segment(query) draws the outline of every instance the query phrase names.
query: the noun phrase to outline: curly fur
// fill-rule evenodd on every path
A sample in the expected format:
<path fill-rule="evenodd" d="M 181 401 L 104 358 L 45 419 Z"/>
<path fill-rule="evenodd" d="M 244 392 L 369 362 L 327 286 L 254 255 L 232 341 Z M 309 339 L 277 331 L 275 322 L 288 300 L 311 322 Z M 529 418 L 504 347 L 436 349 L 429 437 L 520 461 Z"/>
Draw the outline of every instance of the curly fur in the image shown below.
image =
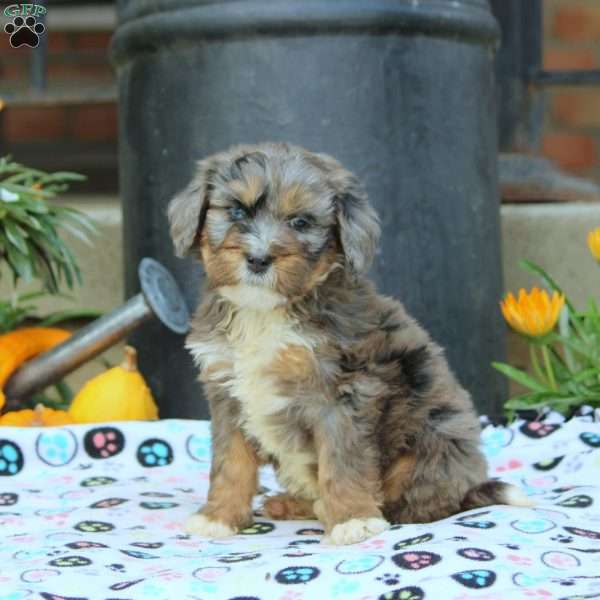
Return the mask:
<path fill-rule="evenodd" d="M 208 503 L 188 525 L 189 530 L 209 537 L 237 531 L 252 521 L 251 502 L 256 490 L 258 465 L 272 462 L 286 493 L 267 500 L 263 511 L 273 518 L 320 518 L 332 543 L 353 543 L 385 529 L 386 523 L 425 522 L 443 518 L 464 509 L 509 501 L 508 485 L 487 481 L 485 460 L 479 449 L 479 424 L 470 398 L 449 369 L 442 350 L 396 300 L 379 295 L 364 275 L 373 257 L 379 233 L 378 219 L 357 179 L 332 158 L 286 144 L 263 144 L 236 147 L 202 161 L 191 184 L 170 203 L 169 214 L 174 245 L 179 256 L 196 250 L 206 272 L 205 288 L 186 343 L 200 369 L 212 416 L 213 458 Z M 248 268 L 247 256 L 269 257 L 268 270 L 257 275 Z M 300 228 L 298 217 L 308 225 Z"/>

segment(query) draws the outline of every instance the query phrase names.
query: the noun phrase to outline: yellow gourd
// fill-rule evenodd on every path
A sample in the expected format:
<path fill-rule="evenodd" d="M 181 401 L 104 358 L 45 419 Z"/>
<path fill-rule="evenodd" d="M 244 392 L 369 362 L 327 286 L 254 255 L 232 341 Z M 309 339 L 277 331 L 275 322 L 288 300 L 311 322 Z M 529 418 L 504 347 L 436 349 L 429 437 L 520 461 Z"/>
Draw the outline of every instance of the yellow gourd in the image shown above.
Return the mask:
<path fill-rule="evenodd" d="M 74 423 L 66 411 L 52 409 L 41 404 L 37 404 L 34 410 L 26 409 L 8 412 L 0 417 L 0 426 L 18 426 L 22 427 L 37 426 L 58 426 Z"/>
<path fill-rule="evenodd" d="M 137 369 L 136 358 L 137 354 L 134 348 L 125 346 L 125 360 L 120 366 L 114 367 L 88 381 L 75 397 L 69 409 L 69 414 L 73 421 L 79 423 L 93 423 L 107 421 L 136 420 L 149 420 L 158 418 L 158 410 L 147 384 Z"/>
<path fill-rule="evenodd" d="M 26 361 L 41 353 L 49 350 L 66 339 L 71 335 L 69 331 L 57 328 L 32 327 L 20 329 L 0 335 L 0 410 L 6 401 L 2 388 L 11 375 Z"/>

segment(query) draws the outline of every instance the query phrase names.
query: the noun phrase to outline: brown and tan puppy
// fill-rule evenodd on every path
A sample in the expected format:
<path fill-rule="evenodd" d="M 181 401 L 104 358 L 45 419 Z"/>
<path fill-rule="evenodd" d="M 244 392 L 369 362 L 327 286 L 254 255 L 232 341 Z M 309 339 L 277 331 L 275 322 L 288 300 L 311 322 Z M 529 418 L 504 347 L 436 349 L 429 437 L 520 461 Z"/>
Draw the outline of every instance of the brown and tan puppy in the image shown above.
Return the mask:
<path fill-rule="evenodd" d="M 187 523 L 188 532 L 210 537 L 229 536 L 253 521 L 251 502 L 257 491 L 257 468 L 271 462 L 286 493 L 266 499 L 263 509 L 267 517 L 285 519 L 319 518 L 325 526 L 328 541 L 337 544 L 357 543 L 388 528 L 390 523 L 429 522 L 466 509 L 498 503 L 527 505 L 527 499 L 505 483 L 487 480 L 485 460 L 478 447 L 480 429 L 469 395 L 455 380 L 439 347 L 396 300 L 378 295 L 366 276 L 379 236 L 378 220 L 356 178 L 331 157 L 285 144 L 238 146 L 200 162 L 194 180 L 170 204 L 168 211 L 175 248 L 180 257 L 196 249 L 207 274 L 202 301 L 193 319 L 187 345 L 200 369 L 212 416 L 213 453 L 208 501 Z"/>

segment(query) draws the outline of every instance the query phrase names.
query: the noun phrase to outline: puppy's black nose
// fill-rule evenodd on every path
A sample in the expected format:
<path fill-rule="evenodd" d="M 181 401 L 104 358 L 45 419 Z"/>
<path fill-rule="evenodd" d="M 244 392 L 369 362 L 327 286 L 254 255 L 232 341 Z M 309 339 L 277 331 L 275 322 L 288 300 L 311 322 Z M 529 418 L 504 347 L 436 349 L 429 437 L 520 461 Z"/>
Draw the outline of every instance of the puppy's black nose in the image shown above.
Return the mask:
<path fill-rule="evenodd" d="M 258 256 L 246 255 L 246 259 L 248 267 L 252 272 L 259 274 L 264 272 L 268 269 L 271 264 L 273 260 L 271 256 Z"/>

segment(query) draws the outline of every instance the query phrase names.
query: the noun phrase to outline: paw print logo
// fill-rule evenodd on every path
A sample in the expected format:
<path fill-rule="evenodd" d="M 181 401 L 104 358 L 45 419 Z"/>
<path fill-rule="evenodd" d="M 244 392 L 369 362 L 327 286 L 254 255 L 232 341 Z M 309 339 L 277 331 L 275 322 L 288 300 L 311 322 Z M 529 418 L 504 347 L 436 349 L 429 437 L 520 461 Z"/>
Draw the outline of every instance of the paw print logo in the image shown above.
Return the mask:
<path fill-rule="evenodd" d="M 46 29 L 42 23 L 38 23 L 35 17 L 30 16 L 25 19 L 22 17 L 15 17 L 11 23 L 7 23 L 4 27 L 4 31 L 10 35 L 10 45 L 14 48 L 18 48 L 21 46 L 28 46 L 35 49 L 40 42 L 40 36 Z"/>
<path fill-rule="evenodd" d="M 281 584 L 300 584 L 309 582 L 319 576 L 320 572 L 316 567 L 304 566 L 294 566 L 285 568 L 276 573 L 275 578 L 276 581 Z"/>

